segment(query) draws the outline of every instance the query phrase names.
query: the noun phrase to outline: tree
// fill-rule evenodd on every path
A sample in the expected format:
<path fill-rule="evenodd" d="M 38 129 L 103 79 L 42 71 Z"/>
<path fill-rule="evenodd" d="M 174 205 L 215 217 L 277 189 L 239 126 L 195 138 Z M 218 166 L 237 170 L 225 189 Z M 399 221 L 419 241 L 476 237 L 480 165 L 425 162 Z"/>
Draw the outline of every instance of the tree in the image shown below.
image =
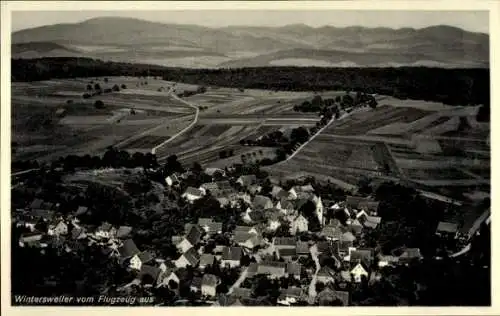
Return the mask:
<path fill-rule="evenodd" d="M 85 93 L 81 96 L 85 99 L 88 99 L 92 96 L 88 93 Z"/>
<path fill-rule="evenodd" d="M 88 91 L 92 91 L 93 89 L 91 84 L 87 84 L 86 90 Z"/>
<path fill-rule="evenodd" d="M 104 78 L 104 82 L 107 83 L 108 83 L 108 78 Z"/>
<path fill-rule="evenodd" d="M 121 87 L 121 89 L 127 89 L 127 86 L 124 84 L 122 84 Z"/>
<path fill-rule="evenodd" d="M 476 116 L 476 120 L 479 122 L 490 122 L 490 106 L 488 105 L 484 105 L 480 106 Z"/>
<path fill-rule="evenodd" d="M 103 101 L 100 100 L 96 100 L 94 103 L 95 108 L 99 109 L 103 109 L 104 108 L 104 104 Z"/>
<path fill-rule="evenodd" d="M 120 89 L 118 85 L 116 84 L 115 84 L 112 89 L 112 90 L 116 92 L 120 91 Z"/>
<path fill-rule="evenodd" d="M 100 85 L 98 84 L 100 83 L 96 83 L 94 86 L 94 90 L 98 91 L 102 90 Z"/>
<path fill-rule="evenodd" d="M 227 157 L 227 155 L 226 151 L 220 151 L 219 154 L 220 159 L 223 159 Z"/>
<path fill-rule="evenodd" d="M 202 166 L 198 162 L 194 162 L 192 167 L 192 171 L 196 173 L 201 173 L 203 170 Z"/>

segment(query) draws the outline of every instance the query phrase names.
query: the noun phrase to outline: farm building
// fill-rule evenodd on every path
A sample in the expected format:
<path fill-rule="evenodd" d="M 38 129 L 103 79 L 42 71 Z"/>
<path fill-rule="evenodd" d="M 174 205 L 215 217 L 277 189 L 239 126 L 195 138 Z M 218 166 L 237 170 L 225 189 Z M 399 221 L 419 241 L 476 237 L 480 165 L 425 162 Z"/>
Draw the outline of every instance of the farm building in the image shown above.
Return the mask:
<path fill-rule="evenodd" d="M 188 187 L 185 192 L 185 193 L 182 194 L 182 197 L 191 203 L 201 198 L 205 195 L 203 191 L 199 189 L 197 189 L 193 187 Z"/>
<path fill-rule="evenodd" d="M 445 237 L 455 237 L 457 233 L 458 229 L 458 225 L 456 223 L 444 222 L 439 222 L 436 232 L 437 235 Z"/>
<path fill-rule="evenodd" d="M 241 186 L 245 187 L 249 187 L 257 183 L 257 179 L 255 175 L 243 175 L 239 177 L 236 182 L 240 184 Z"/>

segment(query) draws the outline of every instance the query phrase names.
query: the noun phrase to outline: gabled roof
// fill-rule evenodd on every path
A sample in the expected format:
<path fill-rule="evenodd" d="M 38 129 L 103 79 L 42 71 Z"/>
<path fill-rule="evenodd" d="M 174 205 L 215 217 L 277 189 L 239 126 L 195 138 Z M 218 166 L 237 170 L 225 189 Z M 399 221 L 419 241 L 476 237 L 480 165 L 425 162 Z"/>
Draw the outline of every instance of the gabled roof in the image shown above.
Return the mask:
<path fill-rule="evenodd" d="M 321 234 L 326 237 L 337 239 L 339 239 L 341 238 L 343 233 L 342 233 L 341 229 L 335 226 L 327 225 L 322 230 Z"/>
<path fill-rule="evenodd" d="M 195 288 L 200 289 L 202 285 L 202 278 L 200 277 L 194 277 L 191 282 L 191 285 L 190 286 Z"/>
<path fill-rule="evenodd" d="M 117 231 L 116 235 L 118 238 L 122 238 L 128 236 L 132 231 L 132 227 L 128 226 L 120 226 Z"/>
<path fill-rule="evenodd" d="M 303 292 L 302 288 L 298 287 L 288 287 L 288 288 L 280 290 L 280 299 L 284 299 L 288 297 L 299 298 L 303 295 L 304 292 Z"/>
<path fill-rule="evenodd" d="M 275 186 L 272 187 L 271 194 L 274 197 L 276 197 L 279 193 L 283 191 L 283 188 L 280 187 L 275 185 Z"/>
<path fill-rule="evenodd" d="M 342 236 L 340 240 L 343 241 L 352 242 L 356 240 L 356 237 L 350 232 L 345 232 Z"/>
<path fill-rule="evenodd" d="M 204 183 L 199 187 L 204 189 L 206 190 L 211 191 L 213 191 L 211 192 L 218 190 L 219 188 L 216 182 L 207 182 L 209 183 Z"/>
<path fill-rule="evenodd" d="M 196 266 L 194 265 L 198 264 L 200 256 L 193 246 L 181 256 L 185 257 L 190 264 L 192 266 Z"/>
<path fill-rule="evenodd" d="M 42 206 L 44 202 L 42 199 L 34 199 L 30 205 L 30 208 L 33 209 L 38 209 L 42 208 Z"/>
<path fill-rule="evenodd" d="M 253 229 L 255 227 L 251 226 L 240 225 L 236 226 L 232 233 L 237 233 L 246 232 L 246 233 Z"/>
<path fill-rule="evenodd" d="M 202 191 L 199 189 L 192 187 L 188 187 L 184 193 L 185 194 L 189 194 L 194 196 L 201 197 L 204 195 Z"/>
<path fill-rule="evenodd" d="M 76 211 L 75 214 L 77 216 L 82 215 L 88 212 L 88 207 L 84 206 L 79 206 Z"/>
<path fill-rule="evenodd" d="M 281 191 L 277 194 L 276 195 L 275 197 L 282 200 L 283 202 L 284 198 L 286 201 L 290 195 L 289 191 L 283 190 Z"/>
<path fill-rule="evenodd" d="M 418 259 L 422 257 L 419 248 L 407 248 L 399 258 L 404 259 Z"/>
<path fill-rule="evenodd" d="M 198 225 L 202 227 L 207 226 L 211 223 L 212 223 L 212 219 L 210 218 L 199 218 L 198 221 Z"/>
<path fill-rule="evenodd" d="M 275 237 L 273 241 L 274 246 L 275 245 L 286 246 L 296 246 L 297 242 L 297 239 L 294 237 Z"/>
<path fill-rule="evenodd" d="M 128 239 L 124 241 L 122 246 L 118 249 L 121 256 L 121 257 L 126 258 L 131 257 L 139 253 L 140 253 L 140 251 L 137 247 L 132 239 Z"/>
<path fill-rule="evenodd" d="M 307 242 L 297 241 L 296 246 L 296 253 L 299 254 L 309 254 L 310 250 L 309 249 L 309 244 Z"/>
<path fill-rule="evenodd" d="M 244 186 L 249 186 L 255 183 L 256 183 L 257 179 L 256 175 L 241 175 L 237 180 L 237 182 L 239 182 Z"/>
<path fill-rule="evenodd" d="M 295 208 L 294 203 L 293 203 L 290 201 L 285 199 L 281 199 L 280 204 L 281 209 L 288 210 L 294 210 Z"/>
<path fill-rule="evenodd" d="M 272 205 L 272 203 L 271 199 L 265 196 L 260 195 L 256 195 L 252 202 L 252 207 L 254 210 L 265 209 L 270 205 Z"/>
<path fill-rule="evenodd" d="M 274 273 L 276 269 L 280 270 L 281 273 L 284 273 L 286 268 L 286 263 L 282 262 L 270 261 L 264 261 L 266 262 L 262 262 L 258 265 L 257 272 L 259 274 L 270 274 Z"/>
<path fill-rule="evenodd" d="M 201 285 L 203 286 L 207 286 L 216 287 L 219 281 L 219 278 L 216 276 L 212 274 L 204 274 L 203 276 Z"/>
<path fill-rule="evenodd" d="M 454 223 L 446 222 L 439 222 L 437 229 L 437 232 L 456 233 L 458 228 L 458 225 Z"/>
<path fill-rule="evenodd" d="M 250 298 L 252 294 L 252 290 L 248 288 L 247 288 L 235 287 L 237 288 L 233 288 L 233 292 L 230 295 L 236 298 L 242 298 L 247 299 L 245 298 Z"/>
<path fill-rule="evenodd" d="M 302 265 L 298 263 L 293 262 L 286 264 L 286 272 L 290 275 L 300 275 L 302 267 Z"/>
<path fill-rule="evenodd" d="M 202 233 L 201 229 L 196 225 L 192 227 L 186 236 L 186 240 L 188 241 L 193 245 L 197 244 L 200 241 Z"/>
<path fill-rule="evenodd" d="M 204 266 L 211 265 L 213 264 L 215 260 L 215 256 L 211 254 L 202 254 L 200 258 L 200 266 Z"/>
<path fill-rule="evenodd" d="M 154 254 L 152 252 L 148 251 L 144 251 L 140 253 L 139 252 L 138 257 L 142 263 L 147 263 L 153 260 L 154 258 Z"/>
<path fill-rule="evenodd" d="M 139 274 L 141 278 L 145 276 L 146 275 L 150 275 L 153 280 L 153 282 L 156 282 L 161 271 L 159 268 L 149 265 L 142 265 L 141 268 L 141 270 Z"/>
<path fill-rule="evenodd" d="M 102 224 L 98 227 L 97 231 L 101 231 L 108 232 L 114 227 L 109 223 L 106 222 Z"/>
<path fill-rule="evenodd" d="M 73 227 L 73 229 L 71 231 L 71 238 L 76 239 L 85 231 L 83 227 Z"/>
<path fill-rule="evenodd" d="M 363 263 L 369 266 L 372 262 L 374 257 L 374 250 L 372 249 L 360 249 L 362 248 L 354 250 L 350 254 L 350 262 L 358 262 Z"/>
<path fill-rule="evenodd" d="M 222 260 L 232 260 L 230 261 L 240 260 L 242 256 L 243 252 L 241 247 L 225 247 L 223 251 Z"/>
<path fill-rule="evenodd" d="M 278 252 L 280 257 L 292 257 L 297 255 L 296 250 L 296 248 L 287 248 L 283 249 L 279 249 Z"/>
<path fill-rule="evenodd" d="M 254 235 L 254 234 L 246 232 L 235 232 L 233 238 L 233 240 L 237 243 L 241 243 L 246 242 L 246 241 L 251 239 Z"/>
<path fill-rule="evenodd" d="M 216 172 L 220 172 L 221 174 L 225 174 L 225 171 L 219 168 L 206 168 L 204 171 L 204 173 L 210 176 L 213 176 Z"/>
<path fill-rule="evenodd" d="M 319 304 L 325 306 L 323 305 L 328 305 L 328 304 L 336 299 L 340 300 L 342 302 L 343 306 L 349 306 L 349 292 L 345 291 L 337 291 L 333 290 L 328 287 L 327 287 L 322 291 L 318 294 L 318 296 Z"/>
<path fill-rule="evenodd" d="M 358 204 L 358 208 L 364 210 L 372 212 L 376 212 L 378 210 L 379 204 L 381 202 L 375 201 L 362 201 Z"/>

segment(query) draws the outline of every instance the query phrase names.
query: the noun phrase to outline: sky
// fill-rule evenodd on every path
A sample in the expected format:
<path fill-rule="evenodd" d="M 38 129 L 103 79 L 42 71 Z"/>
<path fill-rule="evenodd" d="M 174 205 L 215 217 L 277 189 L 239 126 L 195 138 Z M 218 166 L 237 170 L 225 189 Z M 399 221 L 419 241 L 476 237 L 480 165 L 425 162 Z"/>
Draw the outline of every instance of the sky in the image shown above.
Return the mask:
<path fill-rule="evenodd" d="M 353 26 L 403 28 L 401 27 L 421 28 L 434 25 L 447 25 L 459 27 L 467 31 L 489 33 L 489 20 L 488 11 L 372 11 L 350 10 L 293 11 L 277 10 L 273 11 L 253 10 L 238 11 L 231 10 L 186 10 L 184 11 L 52 11 L 18 11 L 12 12 L 12 31 L 52 24 L 67 23 L 77 23 L 94 17 L 116 16 L 137 18 L 157 22 L 179 24 L 194 24 L 211 27 L 222 27 L 232 25 L 263 26 L 279 26 L 291 24 L 304 24 L 314 27 L 329 25 L 338 27 Z"/>

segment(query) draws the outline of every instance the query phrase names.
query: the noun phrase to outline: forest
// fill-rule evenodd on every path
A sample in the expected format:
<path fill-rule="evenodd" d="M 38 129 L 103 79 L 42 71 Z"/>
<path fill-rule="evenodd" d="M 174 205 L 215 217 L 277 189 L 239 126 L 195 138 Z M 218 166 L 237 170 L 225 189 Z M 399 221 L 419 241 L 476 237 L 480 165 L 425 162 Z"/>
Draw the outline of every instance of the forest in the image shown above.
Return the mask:
<path fill-rule="evenodd" d="M 329 68 L 307 67 L 268 67 L 229 69 L 194 69 L 174 68 L 152 65 L 111 62 L 87 58 L 59 57 L 61 58 L 12 59 L 11 64 L 12 68 L 11 77 L 13 82 L 37 81 L 55 78 L 95 77 L 100 76 L 150 76 L 161 77 L 166 80 L 209 86 L 215 86 L 292 91 L 320 91 L 331 90 L 362 91 L 366 93 L 389 95 L 402 99 L 413 99 L 440 102 L 452 105 L 471 105 L 482 104 L 489 107 L 490 99 L 490 80 L 489 69 L 452 69 L 417 67 L 379 68 Z"/>

